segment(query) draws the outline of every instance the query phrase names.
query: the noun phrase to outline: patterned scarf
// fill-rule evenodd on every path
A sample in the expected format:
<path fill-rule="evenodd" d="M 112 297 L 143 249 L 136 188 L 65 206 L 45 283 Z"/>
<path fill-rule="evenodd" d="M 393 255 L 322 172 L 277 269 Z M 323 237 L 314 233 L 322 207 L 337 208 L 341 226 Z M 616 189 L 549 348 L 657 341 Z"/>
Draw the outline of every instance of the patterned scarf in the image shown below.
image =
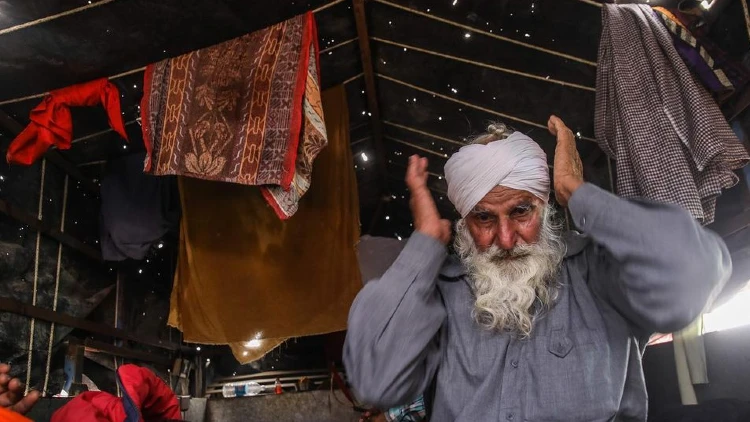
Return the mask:
<path fill-rule="evenodd" d="M 313 15 L 309 13 L 235 39 L 148 66 L 145 74 L 144 95 L 141 106 L 143 135 L 148 154 L 145 163 L 145 171 L 155 175 L 179 175 L 208 180 L 260 186 L 266 200 L 283 220 L 297 212 L 299 200 L 310 187 L 313 160 L 327 143 L 320 93 L 316 27 Z"/>

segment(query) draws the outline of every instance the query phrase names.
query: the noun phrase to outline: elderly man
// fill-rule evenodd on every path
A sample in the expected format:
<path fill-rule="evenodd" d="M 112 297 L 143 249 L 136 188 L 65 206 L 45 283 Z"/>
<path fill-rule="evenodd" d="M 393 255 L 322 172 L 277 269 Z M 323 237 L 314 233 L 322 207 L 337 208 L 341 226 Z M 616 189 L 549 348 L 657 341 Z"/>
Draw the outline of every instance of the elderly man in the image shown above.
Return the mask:
<path fill-rule="evenodd" d="M 462 217 L 457 223 L 454 245 L 457 257 L 447 257 L 446 246 L 451 237 L 450 223 L 440 217 L 427 185 L 426 159 L 411 156 L 407 173 L 415 231 L 398 258 L 379 281 L 367 284 L 352 305 L 344 355 L 348 378 L 364 401 L 382 408 L 407 403 L 426 392 L 431 421 L 644 421 L 647 415 L 647 400 L 641 358 L 650 333 L 676 331 L 693 321 L 720 289 L 732 270 L 729 254 L 721 239 L 692 220 L 686 211 L 671 205 L 621 199 L 584 181 L 573 134 L 561 120 L 552 115 L 547 126 L 557 140 L 553 176 L 556 201 L 567 208 L 583 234 L 563 234 L 549 202 L 550 181 L 545 154 L 534 141 L 523 134 L 491 126 L 489 133 L 453 155 L 445 166 L 448 196 Z"/>

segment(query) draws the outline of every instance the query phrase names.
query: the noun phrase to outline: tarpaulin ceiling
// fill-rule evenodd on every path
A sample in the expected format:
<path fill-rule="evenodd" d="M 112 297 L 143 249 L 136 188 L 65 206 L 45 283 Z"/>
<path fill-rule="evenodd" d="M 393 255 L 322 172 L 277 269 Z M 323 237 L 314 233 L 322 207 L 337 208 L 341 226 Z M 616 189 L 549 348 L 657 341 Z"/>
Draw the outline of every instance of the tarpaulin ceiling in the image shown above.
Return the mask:
<path fill-rule="evenodd" d="M 0 2 L 0 109 L 21 124 L 27 124 L 29 111 L 39 102 L 39 93 L 107 75 L 121 90 L 122 111 L 131 143 L 126 145 L 108 126 L 102 109 L 74 110 L 75 142 L 61 154 L 92 179 L 98 179 L 102 161 L 143 148 L 140 135 L 138 103 L 142 95 L 142 68 L 149 63 L 211 45 L 278 22 L 308 10 L 315 10 L 320 42 L 322 83 L 324 88 L 346 82 L 351 116 L 351 139 L 360 188 L 363 230 L 367 228 L 381 201 L 385 201 L 378 214 L 375 234 L 405 237 L 410 232 L 408 202 L 403 179 L 408 156 L 416 152 L 430 158 L 430 186 L 445 217 L 456 216 L 444 193 L 447 189 L 441 172 L 447 156 L 461 146 L 466 137 L 479 133 L 491 121 L 503 121 L 535 138 L 552 159 L 554 140 L 544 128 L 549 114 L 558 114 L 577 134 L 587 179 L 610 190 L 613 182 L 609 163 L 593 141 L 593 115 L 597 49 L 600 29 L 600 4 L 591 0 L 369 0 L 366 11 L 383 135 L 385 157 L 376 156 L 352 2 L 346 1 L 174 0 L 27 0 Z M 386 179 L 384 184 L 377 170 L 378 160 L 385 160 Z M 747 44 L 747 33 L 731 28 Z M 0 139 L 7 148 L 11 133 Z"/>

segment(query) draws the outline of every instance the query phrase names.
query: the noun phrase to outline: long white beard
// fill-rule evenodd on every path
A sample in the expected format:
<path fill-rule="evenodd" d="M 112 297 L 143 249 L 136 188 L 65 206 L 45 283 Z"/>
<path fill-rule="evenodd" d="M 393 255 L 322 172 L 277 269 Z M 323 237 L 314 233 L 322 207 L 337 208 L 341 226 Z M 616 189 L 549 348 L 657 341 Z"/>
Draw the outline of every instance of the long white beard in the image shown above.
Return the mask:
<path fill-rule="evenodd" d="M 532 330 L 534 311 L 533 305 L 538 301 L 537 311 L 545 309 L 555 298 L 557 287 L 554 282 L 565 252 L 565 246 L 561 238 L 561 226 L 555 222 L 553 208 L 549 205 L 544 211 L 539 239 L 535 244 L 520 244 L 509 251 L 503 250 L 494 245 L 483 253 L 478 250 L 464 220 L 458 220 L 454 248 L 467 269 L 476 299 L 473 312 L 474 318 L 483 328 L 508 332 L 523 338 L 528 337 Z"/>

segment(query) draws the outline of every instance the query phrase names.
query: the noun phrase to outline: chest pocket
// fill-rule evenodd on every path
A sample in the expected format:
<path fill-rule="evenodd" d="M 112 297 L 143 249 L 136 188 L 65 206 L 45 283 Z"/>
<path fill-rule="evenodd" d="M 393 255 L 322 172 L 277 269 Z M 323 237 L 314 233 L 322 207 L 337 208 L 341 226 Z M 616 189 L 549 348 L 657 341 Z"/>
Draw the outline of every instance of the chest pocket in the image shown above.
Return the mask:
<path fill-rule="evenodd" d="M 604 421 L 612 418 L 618 407 L 610 374 L 611 357 L 606 335 L 592 296 L 579 272 L 573 268 L 572 272 L 565 271 L 566 283 L 555 305 L 537 327 L 538 337 L 531 338 L 526 346 L 529 359 L 525 380 L 526 386 L 524 406 L 524 418 L 530 421 Z"/>
<path fill-rule="evenodd" d="M 558 358 L 565 358 L 571 351 L 574 345 L 573 340 L 568 337 L 565 331 L 561 328 L 557 328 L 552 330 L 549 337 L 548 346 L 548 351 Z"/>
<path fill-rule="evenodd" d="M 606 345 L 597 342 L 598 335 L 592 330 L 579 327 L 573 329 L 560 327 L 551 329 L 546 336 L 538 337 L 532 346 L 528 372 L 525 406 L 526 419 L 530 421 L 572 421 L 608 420 L 612 409 L 611 383 L 608 379 L 608 354 Z"/>

